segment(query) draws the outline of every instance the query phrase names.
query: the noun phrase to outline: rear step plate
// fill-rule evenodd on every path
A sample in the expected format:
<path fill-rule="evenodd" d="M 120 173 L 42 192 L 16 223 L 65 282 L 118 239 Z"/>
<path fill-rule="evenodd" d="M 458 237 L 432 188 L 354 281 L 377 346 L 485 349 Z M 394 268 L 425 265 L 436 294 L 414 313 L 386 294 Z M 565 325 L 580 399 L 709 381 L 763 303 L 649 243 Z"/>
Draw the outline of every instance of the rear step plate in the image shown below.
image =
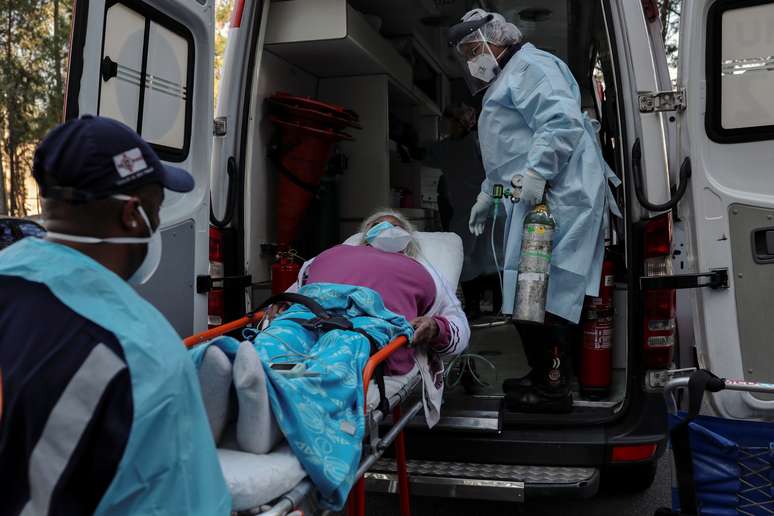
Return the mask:
<path fill-rule="evenodd" d="M 531 466 L 409 460 L 408 465 L 411 495 L 503 501 L 523 502 L 526 495 L 530 498 L 559 495 L 585 498 L 595 495 L 599 486 L 599 472 L 596 468 Z M 398 483 L 394 459 L 381 459 L 365 474 L 366 486 L 369 491 L 388 493 L 397 493 Z"/>

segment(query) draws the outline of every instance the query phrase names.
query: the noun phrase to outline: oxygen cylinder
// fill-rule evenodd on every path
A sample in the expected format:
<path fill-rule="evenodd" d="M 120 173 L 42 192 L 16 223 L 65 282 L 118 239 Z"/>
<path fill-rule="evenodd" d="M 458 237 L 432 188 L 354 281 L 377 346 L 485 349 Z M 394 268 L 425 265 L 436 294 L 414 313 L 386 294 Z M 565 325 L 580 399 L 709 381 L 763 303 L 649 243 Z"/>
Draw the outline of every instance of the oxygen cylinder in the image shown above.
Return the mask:
<path fill-rule="evenodd" d="M 583 340 L 581 350 L 579 380 L 582 393 L 587 397 L 594 399 L 604 398 L 608 396 L 612 378 L 612 343 L 614 323 L 614 310 L 613 303 L 615 262 L 606 256 L 603 262 L 601 282 L 598 297 L 588 297 L 585 304 L 582 325 Z"/>
<path fill-rule="evenodd" d="M 287 252 L 279 252 L 277 261 L 272 265 L 271 270 L 272 294 L 275 295 L 286 291 L 297 279 L 302 265 L 295 259 L 296 254 L 291 251 Z"/>
<path fill-rule="evenodd" d="M 516 300 L 512 317 L 514 321 L 543 324 L 545 316 L 545 307 L 554 232 L 556 225 L 547 204 L 542 203 L 535 206 L 526 216 L 523 229 L 520 259 L 518 269 L 518 279 Z"/>

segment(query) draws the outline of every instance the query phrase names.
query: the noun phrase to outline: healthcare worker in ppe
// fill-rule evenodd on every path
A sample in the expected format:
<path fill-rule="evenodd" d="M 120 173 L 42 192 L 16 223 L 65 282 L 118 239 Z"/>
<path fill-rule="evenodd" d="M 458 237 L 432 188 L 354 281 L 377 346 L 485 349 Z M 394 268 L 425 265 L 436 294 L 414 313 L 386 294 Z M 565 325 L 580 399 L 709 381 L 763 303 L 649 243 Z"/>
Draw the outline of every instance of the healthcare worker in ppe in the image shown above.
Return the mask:
<path fill-rule="evenodd" d="M 163 165 L 151 147 L 130 128 L 108 118 L 85 116 L 67 122 L 51 130 L 35 151 L 33 173 L 43 199 L 43 214 L 48 232 L 45 239 L 26 238 L 0 251 L 0 486 L 0 513 L 15 515 L 117 515 L 164 514 L 229 515 L 231 502 L 214 446 L 193 363 L 179 337 L 164 317 L 132 288 L 152 276 L 162 258 L 159 213 L 165 189 L 186 193 L 194 188 L 193 177 L 184 170 Z"/>
<path fill-rule="evenodd" d="M 524 217 L 544 196 L 556 222 L 546 304 L 545 325 L 517 325 L 532 371 L 527 377 L 505 381 L 506 406 L 515 411 L 564 412 L 572 409 L 566 355 L 577 329 L 585 296 L 597 296 L 604 250 L 604 231 L 610 210 L 619 215 L 609 182 L 616 186 L 621 183 L 602 158 L 597 133 L 599 125 L 582 112 L 580 90 L 567 65 L 556 57 L 522 41 L 521 31 L 498 14 L 475 9 L 464 15 L 460 23 L 449 29 L 449 43 L 456 48 L 456 54 L 464 63 L 467 82 L 475 94 L 485 89 L 478 126 L 480 145 L 486 176 L 469 217 L 469 230 L 479 236 L 493 211 L 493 186 L 498 184 L 508 188 L 521 187 L 520 202 L 504 201 L 506 211 L 503 313 L 513 313 Z"/>
<path fill-rule="evenodd" d="M 462 239 L 464 258 L 461 276 L 461 280 L 465 303 L 465 311 L 470 319 L 476 319 L 480 314 L 480 303 L 484 288 L 491 285 L 495 294 L 494 305 L 499 310 L 500 289 L 497 269 L 490 244 L 487 239 L 479 239 L 468 230 L 468 219 L 470 210 L 475 203 L 485 176 L 479 148 L 478 137 L 476 129 L 477 117 L 475 109 L 462 103 L 445 108 L 444 115 L 448 125 L 448 137 L 427 147 L 427 153 L 423 161 L 426 166 L 442 170 L 443 190 L 438 193 L 446 198 L 439 198 L 439 206 L 446 202 L 450 212 L 445 230 L 456 233 Z M 497 233 L 495 248 L 498 254 L 499 261 L 502 261 L 502 234 Z M 489 220 L 488 231 L 495 221 Z"/>

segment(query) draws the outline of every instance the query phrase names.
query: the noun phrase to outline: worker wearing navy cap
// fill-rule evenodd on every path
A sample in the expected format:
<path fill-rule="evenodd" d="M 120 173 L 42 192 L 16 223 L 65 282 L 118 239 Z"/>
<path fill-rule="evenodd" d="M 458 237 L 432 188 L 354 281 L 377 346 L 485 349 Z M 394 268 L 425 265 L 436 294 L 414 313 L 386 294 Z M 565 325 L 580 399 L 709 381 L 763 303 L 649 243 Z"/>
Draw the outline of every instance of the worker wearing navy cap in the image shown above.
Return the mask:
<path fill-rule="evenodd" d="M 34 155 L 33 174 L 39 185 L 47 234 L 45 239 L 26 238 L 0 252 L 0 400 L 0 504 L 3 514 L 40 515 L 111 514 L 229 514 L 231 502 L 216 454 L 194 367 L 179 337 L 164 317 L 129 285 L 147 282 L 161 260 L 159 213 L 165 189 L 184 193 L 194 189 L 193 177 L 184 170 L 162 164 L 153 150 L 136 132 L 121 123 L 102 117 L 83 116 L 56 127 L 42 140 Z"/>

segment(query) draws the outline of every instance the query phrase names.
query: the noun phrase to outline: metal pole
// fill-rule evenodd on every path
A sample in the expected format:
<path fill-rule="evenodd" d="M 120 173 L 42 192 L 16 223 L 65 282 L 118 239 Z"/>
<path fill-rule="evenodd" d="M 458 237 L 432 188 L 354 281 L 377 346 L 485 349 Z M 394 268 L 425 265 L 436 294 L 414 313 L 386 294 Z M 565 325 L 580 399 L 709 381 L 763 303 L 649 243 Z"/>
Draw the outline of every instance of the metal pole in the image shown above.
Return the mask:
<path fill-rule="evenodd" d="M 410 503 L 409 481 L 406 458 L 405 435 L 402 429 L 395 440 L 396 465 L 398 476 L 400 507 L 400 512 L 401 516 L 411 516 Z M 396 406 L 393 412 L 393 421 L 400 421 L 401 417 L 401 411 L 400 406 Z"/>

